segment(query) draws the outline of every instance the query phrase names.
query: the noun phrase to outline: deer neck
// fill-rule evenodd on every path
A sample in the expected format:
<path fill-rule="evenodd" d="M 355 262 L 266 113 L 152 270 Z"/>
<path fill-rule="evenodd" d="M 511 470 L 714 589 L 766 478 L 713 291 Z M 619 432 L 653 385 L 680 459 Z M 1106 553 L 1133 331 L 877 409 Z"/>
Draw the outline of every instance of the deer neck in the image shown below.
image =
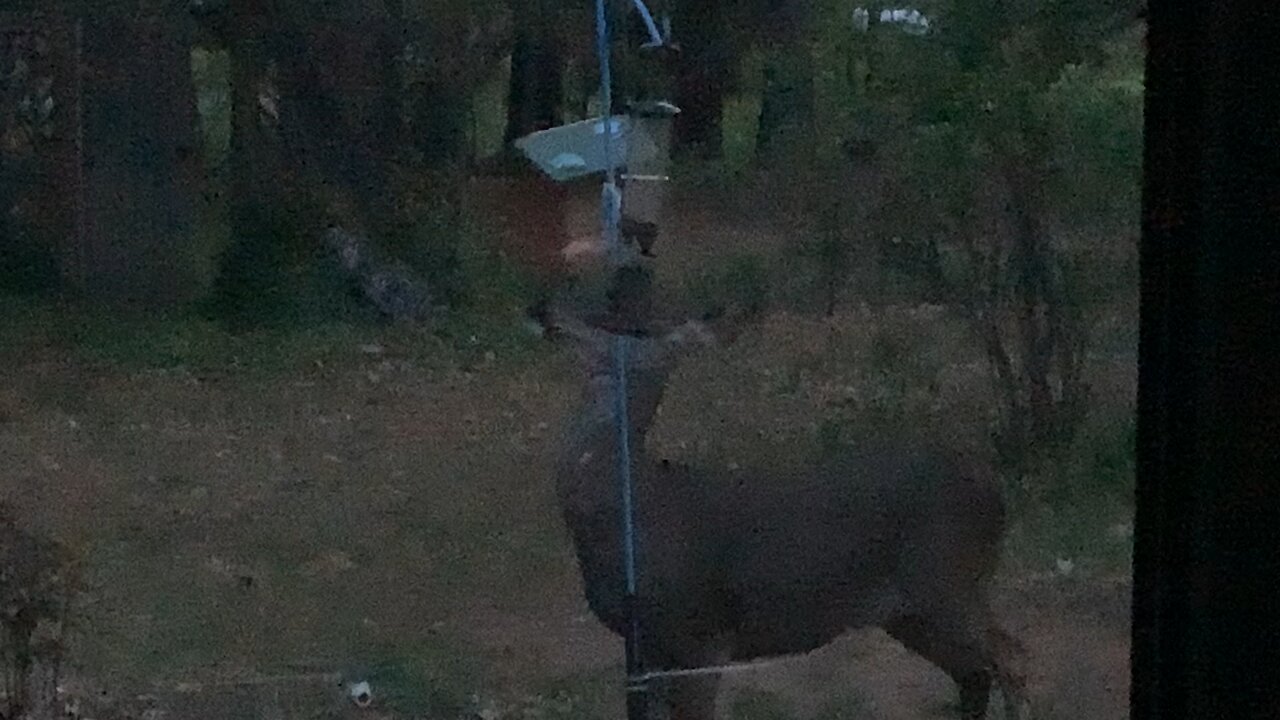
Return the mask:
<path fill-rule="evenodd" d="M 579 516 L 589 516 L 604 512 L 616 513 L 620 508 L 621 499 L 618 481 L 621 439 L 615 413 L 616 399 L 612 377 L 594 377 L 583 395 L 580 407 L 574 418 L 560 461 L 557 483 L 557 490 L 566 513 Z M 665 377 L 652 377 L 645 373 L 637 373 L 629 383 L 627 415 L 629 420 L 627 441 L 630 465 L 638 472 L 643 461 L 645 440 L 660 404 Z"/>

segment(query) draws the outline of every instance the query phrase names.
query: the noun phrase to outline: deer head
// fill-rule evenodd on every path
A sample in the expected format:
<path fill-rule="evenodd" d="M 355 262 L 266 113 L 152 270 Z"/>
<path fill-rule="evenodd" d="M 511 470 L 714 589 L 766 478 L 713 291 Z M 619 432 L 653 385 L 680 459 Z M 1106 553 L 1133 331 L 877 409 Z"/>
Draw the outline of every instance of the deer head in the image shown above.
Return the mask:
<path fill-rule="evenodd" d="M 587 405 L 578 422 L 590 425 L 608 425 L 613 419 L 619 352 L 625 360 L 628 395 L 628 414 L 635 434 L 641 438 L 652 421 L 671 373 L 685 357 L 701 348 L 718 345 L 718 335 L 706 322 L 691 320 L 675 325 L 653 322 L 648 327 L 624 332 L 604 328 L 586 321 L 567 311 L 561 303 L 547 302 L 534 313 L 548 339 L 572 349 L 586 378 L 585 397 Z"/>

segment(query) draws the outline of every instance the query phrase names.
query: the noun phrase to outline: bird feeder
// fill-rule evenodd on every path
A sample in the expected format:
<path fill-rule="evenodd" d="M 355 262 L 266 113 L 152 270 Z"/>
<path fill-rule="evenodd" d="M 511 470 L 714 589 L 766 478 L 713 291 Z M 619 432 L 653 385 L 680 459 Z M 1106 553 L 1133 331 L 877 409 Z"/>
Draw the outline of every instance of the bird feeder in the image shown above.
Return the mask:
<path fill-rule="evenodd" d="M 557 182 L 566 182 L 612 170 L 620 170 L 625 162 L 631 119 L 621 115 L 613 115 L 607 123 L 601 116 L 532 133 L 516 140 L 513 144 L 546 175 Z M 606 131 L 612 132 L 612 157 L 606 158 L 603 136 Z"/>
<path fill-rule="evenodd" d="M 669 170 L 672 120 L 680 109 L 665 100 L 631 104 L 626 114 L 614 114 L 607 123 L 602 116 L 532 133 L 515 141 L 515 146 L 542 172 L 556 182 L 563 183 L 611 171 L 622 173 L 622 216 L 619 230 L 624 240 L 635 242 L 642 255 L 649 256 L 663 218 L 668 192 L 666 185 Z M 602 135 L 606 132 L 612 132 L 611 157 L 606 157 Z"/>
<path fill-rule="evenodd" d="M 633 104 L 629 109 L 630 128 L 625 157 L 626 168 L 622 176 L 623 184 L 621 232 L 625 240 L 636 242 L 642 255 L 651 256 L 651 249 L 664 219 L 667 201 L 671 148 L 672 122 L 679 109 L 665 100 Z"/>

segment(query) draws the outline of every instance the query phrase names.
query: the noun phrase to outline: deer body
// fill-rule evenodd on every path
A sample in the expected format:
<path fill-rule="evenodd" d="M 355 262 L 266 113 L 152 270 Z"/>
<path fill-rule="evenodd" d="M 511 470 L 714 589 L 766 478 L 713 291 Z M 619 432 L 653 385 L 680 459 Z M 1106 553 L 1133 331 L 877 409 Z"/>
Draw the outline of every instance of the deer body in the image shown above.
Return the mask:
<path fill-rule="evenodd" d="M 654 418 L 680 346 L 688 346 L 689 335 L 627 340 L 632 346 L 628 387 L 642 654 L 648 669 L 672 670 L 809 652 L 853 628 L 879 626 L 951 675 L 960 687 L 962 711 L 967 718 L 984 718 L 992 681 L 1001 679 L 1007 703 L 1021 685 L 1016 666 L 1017 643 L 996 626 L 987 607 L 985 584 L 996 568 L 1005 522 L 1003 501 L 994 477 L 931 449 L 873 445 L 781 474 L 703 470 L 652 459 L 644 450 L 644 437 Z M 590 380 L 558 465 L 557 490 L 576 550 L 587 600 L 595 616 L 616 634 L 625 632 L 622 508 L 617 479 L 617 430 L 612 416 L 613 378 L 609 370 L 607 333 L 582 331 Z M 704 676 L 673 680 L 668 700 L 673 719 L 711 720 L 716 680 Z"/>

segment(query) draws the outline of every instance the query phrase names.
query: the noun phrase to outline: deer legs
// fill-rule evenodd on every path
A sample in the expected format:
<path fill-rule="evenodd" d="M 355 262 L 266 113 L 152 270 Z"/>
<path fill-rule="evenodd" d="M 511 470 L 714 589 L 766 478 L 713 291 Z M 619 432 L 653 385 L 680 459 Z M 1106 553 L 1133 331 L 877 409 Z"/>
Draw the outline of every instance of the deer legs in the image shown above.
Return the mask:
<path fill-rule="evenodd" d="M 652 681 L 653 696 L 655 701 L 651 706 L 650 717 L 665 720 L 714 720 L 719 681 L 719 675 L 711 673 L 685 675 L 672 675 Z M 658 652 L 651 656 L 666 668 L 705 668 L 722 664 L 729 661 L 730 655 L 725 644 L 720 642 L 712 642 L 707 645 L 674 652 Z"/>
<path fill-rule="evenodd" d="M 657 702 L 651 708 L 650 717 L 665 720 L 714 720 L 716 700 L 718 688 L 718 678 L 712 675 L 667 678 L 653 683 Z"/>
<path fill-rule="evenodd" d="M 1006 720 L 1029 720 L 1031 714 L 1027 695 L 1026 654 L 1023 645 L 991 619 L 987 622 L 988 634 L 988 644 L 995 659 L 997 681 L 1001 688 Z"/>
<path fill-rule="evenodd" d="M 1020 674 L 1017 642 L 992 623 L 959 622 L 954 619 L 945 620 L 916 614 L 899 617 L 885 626 L 886 631 L 906 647 L 946 672 L 958 686 L 960 699 L 960 715 L 965 720 L 982 720 L 986 718 L 990 692 L 996 681 L 1002 691 L 1005 720 L 1020 720 L 1023 716 L 1023 682 Z M 975 628 L 978 632 L 970 632 L 965 628 Z"/>

